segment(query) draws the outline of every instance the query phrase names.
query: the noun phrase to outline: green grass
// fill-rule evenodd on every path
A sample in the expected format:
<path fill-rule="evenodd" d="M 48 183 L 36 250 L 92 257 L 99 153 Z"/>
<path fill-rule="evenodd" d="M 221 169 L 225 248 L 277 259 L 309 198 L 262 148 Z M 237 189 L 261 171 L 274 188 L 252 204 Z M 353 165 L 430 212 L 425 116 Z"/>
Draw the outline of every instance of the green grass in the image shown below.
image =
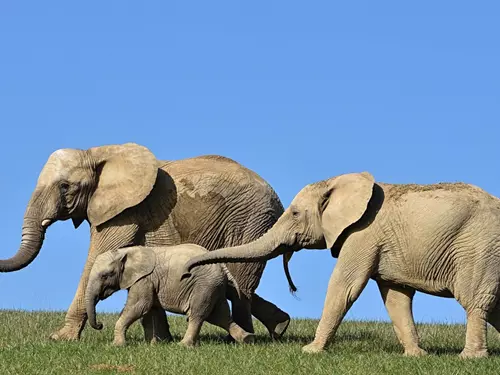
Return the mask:
<path fill-rule="evenodd" d="M 142 329 L 138 323 L 132 326 L 128 335 L 128 347 L 116 348 L 111 345 L 113 328 L 117 315 L 99 314 L 106 327 L 99 332 L 87 327 L 84 331 L 80 342 L 50 342 L 48 335 L 63 322 L 64 313 L 0 311 L 0 374 L 201 374 L 230 375 L 251 374 L 467 374 L 500 374 L 500 339 L 494 329 L 488 329 L 490 357 L 485 359 L 464 361 L 457 358 L 464 341 L 465 329 L 464 325 L 418 325 L 422 345 L 431 355 L 421 358 L 405 358 L 393 332 L 391 324 L 372 322 L 344 322 L 337 333 L 336 340 L 325 353 L 317 355 L 301 354 L 301 347 L 312 339 L 318 321 L 294 319 L 281 343 L 271 342 L 260 323 L 256 323 L 258 341 L 252 345 L 223 344 L 220 340 L 225 332 L 206 323 L 203 327 L 200 346 L 195 349 L 186 349 L 174 343 L 150 346 L 142 342 Z M 169 317 L 172 332 L 176 341 L 180 340 L 186 328 L 185 317 Z"/>

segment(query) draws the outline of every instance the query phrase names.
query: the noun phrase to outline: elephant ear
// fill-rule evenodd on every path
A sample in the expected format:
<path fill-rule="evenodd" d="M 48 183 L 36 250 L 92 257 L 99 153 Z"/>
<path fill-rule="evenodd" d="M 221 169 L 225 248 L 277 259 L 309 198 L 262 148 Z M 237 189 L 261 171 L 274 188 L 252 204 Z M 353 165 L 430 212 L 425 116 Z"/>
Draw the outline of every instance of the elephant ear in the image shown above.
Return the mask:
<path fill-rule="evenodd" d="M 120 145 L 105 146 L 88 149 L 92 157 L 96 162 L 98 178 L 97 186 L 89 202 L 87 210 L 87 217 L 92 225 L 97 226 L 113 218 L 125 210 L 142 202 L 150 193 L 156 181 L 158 170 L 157 159 L 146 147 L 131 143 Z"/>
<path fill-rule="evenodd" d="M 120 281 L 120 289 L 128 289 L 140 279 L 152 273 L 156 263 L 156 255 L 152 249 L 144 247 L 132 247 L 118 250 L 120 255 L 122 271 Z"/>
<path fill-rule="evenodd" d="M 366 172 L 358 173 L 340 175 L 332 180 L 324 197 L 322 208 L 321 225 L 326 242 L 327 248 L 331 248 L 343 231 L 351 225 L 359 221 L 367 209 L 368 204 L 372 196 L 374 183 L 374 178 L 370 173 Z"/>

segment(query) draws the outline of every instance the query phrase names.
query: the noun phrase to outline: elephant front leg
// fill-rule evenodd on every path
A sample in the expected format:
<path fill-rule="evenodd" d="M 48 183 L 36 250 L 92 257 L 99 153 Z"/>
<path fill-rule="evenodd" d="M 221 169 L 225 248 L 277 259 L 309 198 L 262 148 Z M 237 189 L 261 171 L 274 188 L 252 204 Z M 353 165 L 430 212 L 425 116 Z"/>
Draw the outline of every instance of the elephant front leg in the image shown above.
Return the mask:
<path fill-rule="evenodd" d="M 79 283 L 76 293 L 65 317 L 64 326 L 50 336 L 51 340 L 72 341 L 79 340 L 81 333 L 84 328 L 87 318 L 85 303 L 85 294 L 91 269 L 97 256 L 107 251 L 113 250 L 130 245 L 133 243 L 138 229 L 136 225 L 130 224 L 115 227 L 113 226 L 101 229 L 98 233 L 94 227 L 91 227 L 91 238 L 88 256 Z"/>
<path fill-rule="evenodd" d="M 412 301 L 415 293 L 415 289 L 387 285 L 382 282 L 377 282 L 381 294 L 385 305 L 394 327 L 395 332 L 398 339 L 404 348 L 404 354 L 407 356 L 420 356 L 425 355 L 428 353 L 419 347 L 419 340 L 412 313 Z"/>
<path fill-rule="evenodd" d="M 82 331 L 87 321 L 87 317 L 84 298 L 90 272 L 95 259 L 97 255 L 89 252 L 89 254 L 75 295 L 65 317 L 65 321 L 63 327 L 50 335 L 50 339 L 58 341 L 74 341 L 79 340 Z"/>
<path fill-rule="evenodd" d="M 113 344 L 116 346 L 123 346 L 126 342 L 126 333 L 129 327 L 136 321 L 147 314 L 151 314 L 153 308 L 154 294 L 154 290 L 152 284 L 146 279 L 141 279 L 131 286 L 129 290 L 126 304 L 115 326 L 114 336 L 114 340 Z"/>
<path fill-rule="evenodd" d="M 340 256 L 329 282 L 324 306 L 321 318 L 313 342 L 307 345 L 302 348 L 303 352 L 310 353 L 318 353 L 323 351 L 334 336 L 343 318 L 351 306 L 359 296 L 366 285 L 369 279 L 373 265 L 371 256 L 357 256 L 351 257 L 347 252 Z"/>

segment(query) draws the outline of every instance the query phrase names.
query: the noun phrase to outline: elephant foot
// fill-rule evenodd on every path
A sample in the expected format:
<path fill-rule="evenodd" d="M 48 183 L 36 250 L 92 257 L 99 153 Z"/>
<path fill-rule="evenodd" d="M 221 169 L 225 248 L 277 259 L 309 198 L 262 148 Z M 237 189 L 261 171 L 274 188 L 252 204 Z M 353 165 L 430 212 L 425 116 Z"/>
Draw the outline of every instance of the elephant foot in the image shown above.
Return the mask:
<path fill-rule="evenodd" d="M 190 349 L 195 348 L 198 344 L 199 343 L 192 341 L 194 340 L 186 339 L 182 339 L 179 343 L 179 345 Z"/>
<path fill-rule="evenodd" d="M 78 341 L 80 338 L 80 329 L 68 326 L 65 325 L 64 327 L 57 331 L 51 334 L 49 338 L 52 340 L 57 341 Z"/>
<path fill-rule="evenodd" d="M 310 354 L 313 354 L 320 353 L 324 352 L 324 347 L 314 343 L 315 342 L 311 343 L 302 347 L 302 352 Z"/>
<path fill-rule="evenodd" d="M 460 353 L 459 358 L 462 359 L 471 359 L 484 358 L 488 357 L 488 353 L 487 349 L 478 350 L 474 350 L 466 349 L 466 348 Z"/>
<path fill-rule="evenodd" d="M 228 344 L 234 343 L 237 341 L 229 334 L 227 335 L 223 338 L 223 342 L 227 343 Z"/>
<path fill-rule="evenodd" d="M 113 342 L 113 346 L 118 347 L 122 347 L 126 346 L 126 341 L 124 339 L 120 338 L 115 338 Z"/>
<path fill-rule="evenodd" d="M 168 343 L 173 341 L 173 338 L 170 334 L 162 338 L 155 336 L 150 340 L 150 344 L 153 345 L 161 343 Z"/>
<path fill-rule="evenodd" d="M 428 353 L 424 350 L 419 347 L 417 347 L 413 348 L 405 349 L 404 354 L 404 356 L 411 357 L 419 357 L 427 355 Z"/>
<path fill-rule="evenodd" d="M 238 342 L 246 344 L 253 344 L 255 341 L 255 334 L 249 333 L 244 333 L 241 338 L 239 338 Z"/>
<path fill-rule="evenodd" d="M 281 338 L 285 333 L 291 321 L 290 318 L 286 320 L 277 324 L 271 334 L 272 339 L 277 340 Z"/>

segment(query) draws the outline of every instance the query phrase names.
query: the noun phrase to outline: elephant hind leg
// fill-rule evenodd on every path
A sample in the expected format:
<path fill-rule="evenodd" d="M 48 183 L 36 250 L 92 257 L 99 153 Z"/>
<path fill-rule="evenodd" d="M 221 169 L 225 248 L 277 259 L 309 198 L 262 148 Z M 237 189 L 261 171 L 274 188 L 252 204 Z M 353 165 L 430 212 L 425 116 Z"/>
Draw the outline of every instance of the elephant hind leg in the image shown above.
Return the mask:
<path fill-rule="evenodd" d="M 393 285 L 389 285 L 382 282 L 377 282 L 383 300 L 394 327 L 395 332 L 398 339 L 403 346 L 405 356 L 418 356 L 427 355 L 426 351 L 420 348 L 419 343 L 419 338 L 416 329 L 412 313 L 412 303 L 415 292 L 414 289 L 407 287 L 401 287 Z"/>
<path fill-rule="evenodd" d="M 240 299 L 239 297 L 234 289 L 235 288 L 227 288 L 227 297 L 231 300 L 232 314 L 233 318 L 236 323 L 247 332 L 254 333 L 254 328 L 252 319 L 251 306 L 252 302 L 249 298 L 242 294 Z"/>
<path fill-rule="evenodd" d="M 252 297 L 251 306 L 251 311 L 254 316 L 265 325 L 272 339 L 276 340 L 282 337 L 285 333 L 290 323 L 290 315 L 280 309 L 274 304 L 262 298 L 258 295 L 255 292 Z"/>
<path fill-rule="evenodd" d="M 460 358 L 479 358 L 488 356 L 487 343 L 487 322 L 490 321 L 498 330 L 498 307 L 499 299 L 497 287 L 500 280 L 495 267 L 489 264 L 484 259 L 473 265 L 473 277 L 466 283 L 458 284 L 454 291 L 455 297 L 465 310 L 467 315 L 465 346 L 460 354 Z"/>
<path fill-rule="evenodd" d="M 170 332 L 167 317 L 164 309 L 160 306 L 153 306 L 153 308 L 141 319 L 141 323 L 143 327 L 145 336 L 145 341 L 149 343 L 164 342 L 162 341 L 169 342 L 173 340 Z"/>
<path fill-rule="evenodd" d="M 248 332 L 243 329 L 232 320 L 228 304 L 226 300 L 224 299 L 213 309 L 212 313 L 208 316 L 207 321 L 208 322 L 223 329 L 227 331 L 234 340 L 240 343 L 250 343 L 254 342 L 254 334 Z"/>
<path fill-rule="evenodd" d="M 488 317 L 488 323 L 489 323 L 494 327 L 496 331 L 500 334 L 500 303 L 497 303 L 497 304 Z"/>
<path fill-rule="evenodd" d="M 460 355 L 461 358 L 479 358 L 488 356 L 486 338 L 487 329 L 486 312 L 480 309 L 474 309 L 467 312 L 466 337 L 465 346 Z"/>
<path fill-rule="evenodd" d="M 204 320 L 200 316 L 196 315 L 189 315 L 188 318 L 188 325 L 187 329 L 183 338 L 179 344 L 186 347 L 193 347 L 198 344 L 199 334 Z"/>
<path fill-rule="evenodd" d="M 499 326 L 499 322 L 498 317 L 500 316 L 496 308 L 497 298 L 493 290 L 489 291 L 485 287 L 485 282 L 478 286 L 472 285 L 470 290 L 480 291 L 482 292 L 475 292 L 474 297 L 467 301 L 459 300 L 465 310 L 467 315 L 466 332 L 465 346 L 460 355 L 461 358 L 479 358 L 488 356 L 487 343 L 487 321 L 491 322 L 494 327 L 498 330 Z"/>

